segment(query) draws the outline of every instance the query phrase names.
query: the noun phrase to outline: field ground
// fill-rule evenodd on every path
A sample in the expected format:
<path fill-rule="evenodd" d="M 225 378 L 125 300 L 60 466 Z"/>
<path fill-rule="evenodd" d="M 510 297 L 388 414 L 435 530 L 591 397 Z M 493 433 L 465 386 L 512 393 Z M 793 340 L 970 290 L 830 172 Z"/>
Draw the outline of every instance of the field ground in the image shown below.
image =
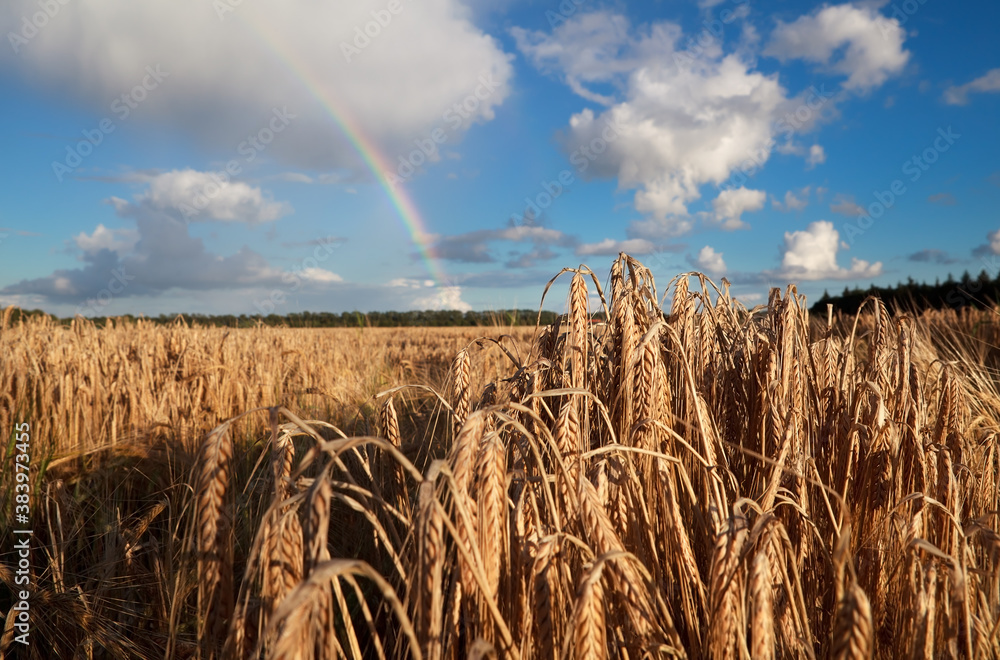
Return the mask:
<path fill-rule="evenodd" d="M 551 328 L 226 329 L 120 323 L 100 329 L 83 320 L 66 329 L 40 317 L 0 326 L 0 426 L 9 440 L 0 456 L 0 610 L 5 616 L 0 652 L 17 652 L 15 526 L 6 523 L 17 502 L 18 423 L 30 423 L 30 657 L 104 658 L 222 657 L 805 658 L 1000 657 L 1000 421 L 998 316 L 994 311 L 928 312 L 917 318 L 891 316 L 874 301 L 858 316 L 812 319 L 794 290 L 777 291 L 755 315 L 703 279 L 672 281 L 669 316 L 659 310 L 648 270 L 625 256 L 612 269 L 608 324 L 588 324 L 586 273 L 568 274 L 570 314 Z"/>

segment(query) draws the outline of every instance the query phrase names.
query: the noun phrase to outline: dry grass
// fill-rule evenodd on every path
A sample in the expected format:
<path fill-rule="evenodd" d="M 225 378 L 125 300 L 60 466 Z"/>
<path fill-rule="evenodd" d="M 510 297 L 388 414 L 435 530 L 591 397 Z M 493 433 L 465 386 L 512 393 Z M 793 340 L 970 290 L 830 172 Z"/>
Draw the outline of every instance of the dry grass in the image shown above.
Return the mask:
<path fill-rule="evenodd" d="M 42 324 L 3 329 L 8 420 L 31 411 L 46 427 L 54 460 L 35 479 L 36 570 L 39 629 L 65 631 L 45 643 L 51 657 L 217 657 L 816 658 L 1000 657 L 1000 472 L 999 330 L 995 313 L 933 312 L 914 318 L 894 316 L 873 300 L 859 317 L 811 320 L 794 288 L 772 291 L 768 304 L 749 311 L 702 276 L 680 276 L 669 285 L 672 301 L 664 314 L 649 270 L 624 255 L 612 267 L 609 291 L 598 291 L 610 322 L 596 329 L 589 324 L 588 296 L 599 284 L 585 268 L 568 272 L 569 315 L 537 335 L 474 343 L 468 334 L 424 335 L 420 348 L 374 348 L 353 363 L 313 331 L 258 330 L 224 339 L 207 331 L 133 326 L 63 331 Z M 80 404 L 63 401 L 65 388 L 107 379 L 110 372 L 133 378 Z M 168 347 L 144 368 L 108 356 L 122 346 Z M 178 438 L 164 449 L 156 444 L 157 413 Z M 75 360 L 59 350 L 98 346 Z M 416 343 L 399 330 L 380 337 Z M 328 393 L 320 406 L 309 388 Z M 120 398 L 146 401 L 126 408 Z M 101 551 L 82 549 L 79 536 Z"/>

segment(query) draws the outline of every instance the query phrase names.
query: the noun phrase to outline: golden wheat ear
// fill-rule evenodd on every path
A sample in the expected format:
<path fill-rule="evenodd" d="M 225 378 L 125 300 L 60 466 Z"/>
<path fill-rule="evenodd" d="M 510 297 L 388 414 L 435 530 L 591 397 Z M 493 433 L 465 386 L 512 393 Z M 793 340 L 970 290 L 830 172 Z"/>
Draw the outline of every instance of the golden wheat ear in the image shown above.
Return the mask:
<path fill-rule="evenodd" d="M 195 473 L 195 511 L 198 565 L 198 608 L 200 613 L 199 644 L 208 648 L 222 643 L 234 608 L 232 514 L 229 489 L 233 447 L 229 424 L 225 422 L 207 435 L 202 445 Z"/>

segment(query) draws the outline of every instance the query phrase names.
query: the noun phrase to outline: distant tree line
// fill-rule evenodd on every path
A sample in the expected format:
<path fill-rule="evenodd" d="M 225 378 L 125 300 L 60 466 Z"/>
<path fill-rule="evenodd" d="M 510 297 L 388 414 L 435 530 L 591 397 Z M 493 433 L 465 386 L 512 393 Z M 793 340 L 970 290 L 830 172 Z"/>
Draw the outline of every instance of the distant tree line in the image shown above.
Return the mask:
<path fill-rule="evenodd" d="M 434 310 L 397 312 L 393 311 L 364 313 L 356 311 L 339 313 L 307 311 L 282 315 L 247 315 L 163 314 L 153 317 L 137 316 L 129 314 L 111 318 L 133 321 L 143 318 L 158 324 L 181 322 L 189 325 L 214 326 L 236 328 L 252 328 L 260 324 L 276 327 L 310 328 L 349 327 L 359 328 L 372 327 L 447 327 L 470 326 L 533 326 L 538 319 L 538 310 L 521 309 L 516 310 L 482 311 Z M 10 322 L 15 322 L 22 317 L 39 316 L 49 316 L 67 325 L 73 318 L 58 318 L 39 310 L 28 310 L 14 309 L 11 313 Z M 541 311 L 541 324 L 546 325 L 553 323 L 558 317 L 557 313 L 550 311 Z M 104 325 L 108 317 L 88 317 L 98 325 Z"/>
<path fill-rule="evenodd" d="M 363 312 L 314 312 L 306 311 L 286 314 L 252 315 L 161 314 L 156 317 L 127 314 L 110 318 L 133 321 L 145 319 L 161 325 L 178 322 L 193 325 L 239 328 L 252 328 L 259 325 L 296 328 L 367 327 L 448 327 L 471 326 L 533 326 L 539 317 L 537 310 L 517 309 L 513 310 L 479 311 L 443 310 Z M 933 284 L 915 282 L 912 278 L 889 287 L 845 288 L 839 296 L 831 296 L 827 290 L 809 310 L 814 314 L 826 314 L 827 304 L 842 312 L 854 315 L 869 296 L 877 296 L 891 309 L 914 311 L 970 306 L 988 308 L 1000 303 L 1000 272 L 996 278 L 991 278 L 985 269 L 973 278 L 967 270 L 957 282 L 950 273 L 944 282 L 937 281 Z M 8 323 L 16 323 L 19 319 L 35 316 L 47 316 L 67 326 L 73 317 L 60 318 L 38 309 L 28 310 L 15 308 L 8 312 Z M 539 320 L 543 326 L 554 323 L 560 315 L 544 309 Z M 109 317 L 87 317 L 102 327 Z M 591 315 L 596 320 L 602 320 L 604 315 L 600 312 Z"/>
<path fill-rule="evenodd" d="M 967 270 L 957 282 L 950 273 L 944 282 L 937 280 L 934 284 L 918 283 L 911 278 L 894 286 L 845 289 L 840 296 L 831 296 L 826 292 L 809 310 L 815 314 L 825 314 L 828 304 L 832 304 L 836 310 L 851 314 L 856 313 L 864 300 L 871 296 L 877 296 L 891 309 L 919 312 L 926 309 L 958 308 L 965 306 L 988 308 L 1000 302 L 1000 274 L 992 279 L 985 269 L 976 277 L 972 277 Z"/>

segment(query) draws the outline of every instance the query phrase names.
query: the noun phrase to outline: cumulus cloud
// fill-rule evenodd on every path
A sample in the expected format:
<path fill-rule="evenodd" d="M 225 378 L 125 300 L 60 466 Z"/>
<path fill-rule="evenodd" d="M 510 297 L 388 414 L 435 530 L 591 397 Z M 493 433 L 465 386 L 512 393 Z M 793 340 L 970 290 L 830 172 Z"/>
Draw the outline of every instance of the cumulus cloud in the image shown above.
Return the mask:
<path fill-rule="evenodd" d="M 724 260 L 722 252 L 717 252 L 710 246 L 707 245 L 703 247 L 695 258 L 689 260 L 694 266 L 710 274 L 720 274 L 726 271 L 727 267 Z"/>
<path fill-rule="evenodd" d="M 824 163 L 826 160 L 826 154 L 824 149 L 820 144 L 815 144 L 810 147 L 806 161 L 808 169 L 811 169 L 820 164 Z"/>
<path fill-rule="evenodd" d="M 319 267 L 309 267 L 301 269 L 297 274 L 300 278 L 307 281 L 315 283 L 325 283 L 344 282 L 343 277 L 336 273 Z"/>
<path fill-rule="evenodd" d="M 471 311 L 472 307 L 462 299 L 462 288 L 458 286 L 443 286 L 435 290 L 432 294 L 415 298 L 411 304 L 412 309 L 429 310 L 446 310 Z"/>
<path fill-rule="evenodd" d="M 511 30 L 519 49 L 540 71 L 560 76 L 575 93 L 603 107 L 598 112 L 588 107 L 570 117 L 567 129 L 560 135 L 561 146 L 585 177 L 616 178 L 620 190 L 634 191 L 634 208 L 646 216 L 629 226 L 628 237 L 655 240 L 683 235 L 695 226 L 688 206 L 702 197 L 702 186 L 735 187 L 727 183 L 734 172 L 760 169 L 775 149 L 796 150 L 793 135 L 807 131 L 833 112 L 835 92 L 811 89 L 791 95 L 774 75 L 757 70 L 758 45 L 746 32 L 730 53 L 717 38 L 691 48 L 679 24 L 663 21 L 634 28 L 625 17 L 607 10 L 576 14 L 550 31 Z M 771 49 L 777 57 L 819 57 L 837 72 L 849 70 L 848 87 L 867 90 L 901 69 L 909 54 L 902 50 L 903 31 L 893 31 L 885 40 L 876 24 L 880 17 L 874 9 L 842 5 L 778 27 Z M 814 53 L 793 48 L 795 32 L 814 32 L 829 49 Z M 826 156 L 820 145 L 813 145 L 806 162 L 816 166 Z M 844 51 L 843 57 L 832 62 L 834 54 Z M 728 224 L 742 226 L 737 219 Z"/>
<path fill-rule="evenodd" d="M 730 230 L 749 228 L 747 224 L 742 221 L 742 213 L 747 212 L 758 211 L 763 208 L 766 200 L 765 191 L 748 189 L 744 187 L 735 189 L 722 191 L 713 202 L 713 212 L 710 219 L 711 223 L 717 225 L 723 229 Z"/>
<path fill-rule="evenodd" d="M 811 190 L 811 186 L 806 186 L 799 191 L 797 196 L 795 192 L 790 190 L 785 193 L 783 202 L 776 198 L 772 198 L 772 207 L 780 211 L 800 211 L 804 209 L 808 206 L 808 198 Z"/>
<path fill-rule="evenodd" d="M 969 94 L 973 92 L 978 92 L 995 93 L 1000 92 L 1000 68 L 996 68 L 991 70 L 982 76 L 968 83 L 957 86 L 951 86 L 946 89 L 944 93 L 944 99 L 947 104 L 954 105 L 965 105 L 969 103 Z"/>
<path fill-rule="evenodd" d="M 201 240 L 188 235 L 189 226 L 180 220 L 144 207 L 136 219 L 139 241 L 130 249 L 103 249 L 82 253 L 83 266 L 75 269 L 60 269 L 48 276 L 21 281 L 0 289 L 0 299 L 6 304 L 44 305 L 63 315 L 82 313 L 87 316 L 132 313 L 186 312 L 251 314 L 337 308 L 362 310 L 455 309 L 466 311 L 472 307 L 463 300 L 464 290 L 458 286 L 440 285 L 431 280 L 399 279 L 383 284 L 351 282 L 329 268 L 335 262 L 324 248 L 337 249 L 340 244 L 332 241 L 314 247 L 307 255 L 319 255 L 316 267 L 303 260 L 286 269 L 275 268 L 261 255 L 245 247 L 233 254 L 223 255 L 208 251 Z"/>
<path fill-rule="evenodd" d="M 281 285 L 281 273 L 269 266 L 261 255 L 247 248 L 227 256 L 213 254 L 206 249 L 201 239 L 190 237 L 187 224 L 175 218 L 150 215 L 137 218 L 139 240 L 129 252 L 119 252 L 108 249 L 82 253 L 81 258 L 86 265 L 75 269 L 61 269 L 46 277 L 24 280 L 3 289 L 2 294 L 38 294 L 55 303 L 79 303 L 98 296 L 106 288 L 120 297 L 161 294 L 174 288 L 201 291 L 255 285 Z M 109 285 L 117 279 L 119 285 Z"/>
<path fill-rule="evenodd" d="M 997 230 L 987 235 L 988 243 L 978 246 L 973 250 L 973 254 L 977 256 L 1000 255 L 1000 230 Z"/>
<path fill-rule="evenodd" d="M 144 178 L 148 184 L 146 191 L 137 196 L 134 205 L 113 197 L 112 202 L 121 214 L 126 214 L 136 205 L 160 211 L 180 211 L 186 220 L 193 221 L 245 222 L 252 225 L 277 220 L 293 211 L 289 203 L 273 201 L 258 188 L 213 172 L 203 172 L 189 169 L 166 172 Z"/>
<path fill-rule="evenodd" d="M 207 180 L 205 173 L 186 170 L 148 176 L 146 189 L 135 196 L 132 202 L 114 197 L 111 202 L 120 216 L 135 222 L 135 228 L 109 229 L 101 223 L 90 233 L 82 232 L 73 239 L 83 266 L 75 269 L 61 269 L 45 277 L 23 280 L 0 291 L 4 295 L 36 295 L 58 304 L 78 304 L 107 294 L 119 298 L 162 295 L 171 291 L 198 291 L 229 290 L 268 286 L 285 290 L 302 287 L 319 287 L 343 282 L 341 276 L 318 265 L 303 265 L 288 272 L 271 267 L 262 255 L 246 247 L 229 256 L 211 253 L 200 238 L 190 236 L 186 210 L 201 183 Z M 204 206 L 204 218 L 227 222 L 240 220 L 250 223 L 277 217 L 281 204 L 266 200 L 259 190 L 240 183 L 220 185 L 217 197 Z M 340 243 L 330 242 L 329 251 L 335 249 Z"/>
<path fill-rule="evenodd" d="M 70 100 L 81 100 L 96 112 L 112 118 L 111 103 L 143 82 L 144 67 L 158 65 L 168 75 L 134 112 L 137 120 L 157 122 L 237 159 L 241 143 L 266 128 L 273 108 L 285 108 L 297 118 L 266 147 L 265 155 L 305 169 L 327 170 L 339 167 L 363 170 L 361 161 L 324 107 L 335 99 L 338 110 L 359 131 L 389 153 L 410 152 L 413 140 L 441 127 L 455 141 L 474 122 L 489 121 L 510 91 L 511 59 L 496 40 L 474 26 L 464 1 L 403 2 L 401 10 L 366 44 L 357 37 L 373 20 L 372 11 L 385 11 L 386 4 L 377 0 L 323 3 L 312 0 L 289 0 L 279 3 L 207 3 L 202 0 L 179 0 L 153 3 L 124 0 L 92 0 L 85 3 L 61 3 L 57 17 L 15 53 L 11 47 L 0 49 L 0 69 L 7 69 Z M 20 32 L 22 17 L 39 11 L 36 0 L 11 0 L 0 6 L 0 33 Z"/>
<path fill-rule="evenodd" d="M 800 59 L 820 65 L 831 72 L 846 76 L 845 89 L 864 92 L 880 85 L 891 75 L 899 73 L 907 63 L 910 53 L 903 48 L 905 32 L 896 19 L 888 19 L 878 13 L 877 8 L 848 4 L 825 6 L 809 15 L 801 17 L 790 23 L 779 22 L 763 54 L 775 57 L 783 62 L 794 59 Z"/>
<path fill-rule="evenodd" d="M 73 239 L 76 247 L 86 253 L 92 254 L 105 250 L 119 252 L 131 250 L 139 240 L 138 232 L 130 228 L 108 229 L 103 224 L 99 224 L 89 236 L 86 232 L 82 232 Z"/>
<path fill-rule="evenodd" d="M 571 116 L 563 141 L 564 150 L 579 161 L 586 176 L 617 178 L 620 188 L 636 190 L 634 205 L 649 218 L 630 227 L 630 237 L 654 239 L 683 234 L 692 227 L 686 206 L 700 197 L 699 185 L 711 182 L 721 184 L 749 154 L 770 153 L 774 119 L 789 99 L 775 77 L 751 70 L 752 65 L 734 54 L 723 54 L 717 42 L 695 52 L 681 49 L 682 33 L 677 23 L 660 22 L 636 32 L 622 16 L 603 11 L 575 16 L 548 33 L 520 31 L 514 32 L 521 50 L 542 70 L 561 71 L 577 94 L 593 100 L 596 93 L 607 109 L 597 115 L 589 108 Z M 580 160 L 592 143 L 607 143 L 601 154 Z"/>
<path fill-rule="evenodd" d="M 542 32 L 530 31 L 517 27 L 510 30 L 519 48 L 534 65 L 544 72 L 561 74 L 568 85 L 573 91 L 584 98 L 605 105 L 613 104 L 613 97 L 602 95 L 588 87 L 594 83 L 608 83 L 620 74 L 626 74 L 639 65 L 639 57 L 628 52 L 630 24 L 624 16 L 601 12 L 576 15 L 557 29 L 558 38 L 551 38 Z"/>
<path fill-rule="evenodd" d="M 575 251 L 578 256 L 616 256 L 622 252 L 634 255 L 642 255 L 649 254 L 655 251 L 656 247 L 651 241 L 644 239 L 629 239 L 621 241 L 617 241 L 610 238 L 606 238 L 596 243 L 580 244 Z"/>
<path fill-rule="evenodd" d="M 434 281 L 429 279 L 403 278 L 395 278 L 388 283 L 388 288 L 410 291 L 414 293 L 404 307 L 421 310 L 450 310 L 469 311 L 473 308 L 462 299 L 462 287 L 455 285 L 438 287 Z"/>
<path fill-rule="evenodd" d="M 831 279 L 864 279 L 878 276 L 882 271 L 882 262 L 871 263 L 852 257 L 850 269 L 841 267 L 837 264 L 837 254 L 840 247 L 839 234 L 832 223 L 827 221 L 818 221 L 810 224 L 807 229 L 785 233 L 781 269 L 768 275 L 804 281 Z"/>

